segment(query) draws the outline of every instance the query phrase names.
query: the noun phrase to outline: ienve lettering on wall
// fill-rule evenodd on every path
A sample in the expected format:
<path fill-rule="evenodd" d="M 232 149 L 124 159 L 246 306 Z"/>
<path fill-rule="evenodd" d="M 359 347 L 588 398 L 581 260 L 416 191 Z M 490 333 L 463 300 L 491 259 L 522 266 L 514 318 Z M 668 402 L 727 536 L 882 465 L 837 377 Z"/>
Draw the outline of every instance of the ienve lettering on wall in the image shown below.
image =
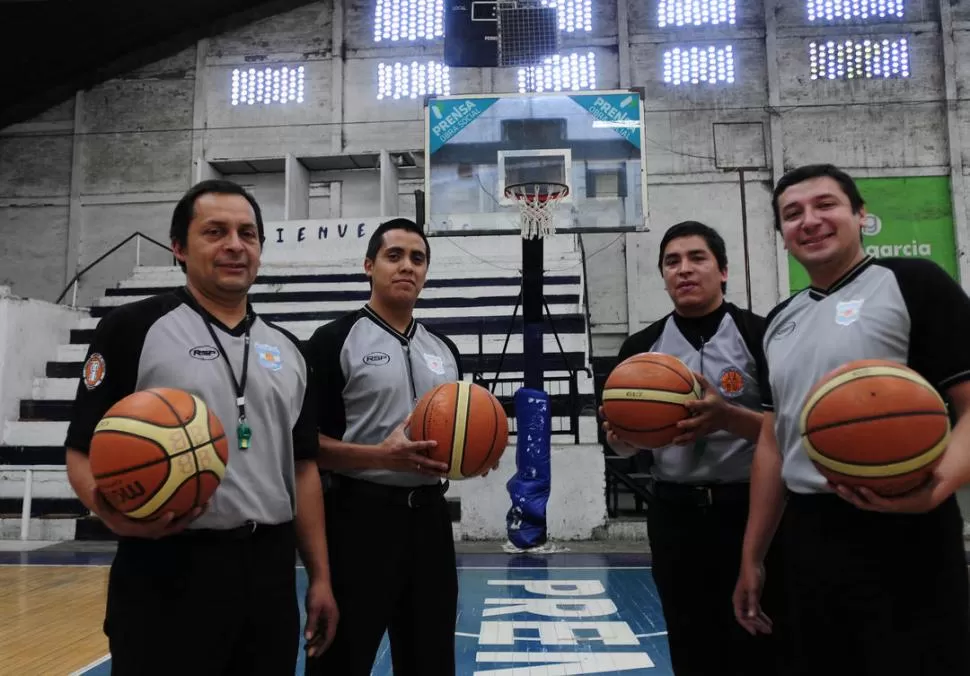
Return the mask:
<path fill-rule="evenodd" d="M 316 264 L 329 262 L 346 261 L 362 262 L 370 236 L 386 218 L 371 217 L 351 219 L 322 219 L 269 222 L 264 225 L 266 238 L 262 256 L 262 262 L 285 264 L 298 263 Z"/>

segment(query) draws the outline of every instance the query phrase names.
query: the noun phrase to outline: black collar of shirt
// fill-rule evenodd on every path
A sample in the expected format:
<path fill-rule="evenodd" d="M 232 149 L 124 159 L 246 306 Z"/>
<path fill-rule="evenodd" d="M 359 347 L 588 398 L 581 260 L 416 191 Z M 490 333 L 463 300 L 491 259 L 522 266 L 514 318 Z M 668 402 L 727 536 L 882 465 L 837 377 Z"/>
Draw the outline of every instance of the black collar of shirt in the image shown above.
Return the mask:
<path fill-rule="evenodd" d="M 408 325 L 403 333 L 394 328 L 390 323 L 385 320 L 367 303 L 363 309 L 364 314 L 374 321 L 380 327 L 387 331 L 405 345 L 413 338 L 416 332 L 417 324 L 413 316 Z"/>
<path fill-rule="evenodd" d="M 861 261 L 847 271 L 837 280 L 830 285 L 827 289 L 823 289 L 813 286 L 809 286 L 809 296 L 814 300 L 821 300 L 855 280 L 862 272 L 870 266 L 874 260 L 872 256 L 866 255 Z"/>
<path fill-rule="evenodd" d="M 725 300 L 718 308 L 704 316 L 696 317 L 685 317 L 675 312 L 671 314 L 677 327 L 683 335 L 695 349 L 699 349 L 715 335 L 728 309 L 728 304 Z"/>
<path fill-rule="evenodd" d="M 251 325 L 256 320 L 256 313 L 251 302 L 247 296 L 247 307 L 246 316 L 234 327 L 230 328 L 209 312 L 199 303 L 187 288 L 183 286 L 175 290 L 175 294 L 191 308 L 206 319 L 213 325 L 219 328 L 226 333 L 234 337 L 244 336 L 247 325 Z"/>

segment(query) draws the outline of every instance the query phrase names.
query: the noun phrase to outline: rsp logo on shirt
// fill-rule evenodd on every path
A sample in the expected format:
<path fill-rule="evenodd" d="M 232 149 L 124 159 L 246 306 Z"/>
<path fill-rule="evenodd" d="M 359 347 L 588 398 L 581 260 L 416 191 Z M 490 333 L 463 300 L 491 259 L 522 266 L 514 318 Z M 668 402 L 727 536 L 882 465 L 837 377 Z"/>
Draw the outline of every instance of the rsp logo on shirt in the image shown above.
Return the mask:
<path fill-rule="evenodd" d="M 203 346 L 197 346 L 190 349 L 189 352 L 190 356 L 196 359 L 203 360 L 210 360 L 218 358 L 220 352 L 214 347 L 205 345 Z"/>
<path fill-rule="evenodd" d="M 362 360 L 365 365 L 384 365 L 389 363 L 391 357 L 387 354 L 382 352 L 372 352 L 372 353 L 365 355 Z"/>

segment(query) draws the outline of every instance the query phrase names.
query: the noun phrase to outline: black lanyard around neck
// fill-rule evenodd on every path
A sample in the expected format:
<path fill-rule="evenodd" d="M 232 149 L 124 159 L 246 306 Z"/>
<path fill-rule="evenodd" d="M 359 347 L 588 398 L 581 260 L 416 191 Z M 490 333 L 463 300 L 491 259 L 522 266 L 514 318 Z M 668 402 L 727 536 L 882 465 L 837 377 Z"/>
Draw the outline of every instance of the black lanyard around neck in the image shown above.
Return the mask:
<path fill-rule="evenodd" d="M 199 312 L 214 342 L 227 366 L 235 389 L 238 414 L 237 431 L 238 447 L 242 450 L 248 449 L 251 436 L 251 429 L 248 424 L 245 409 L 245 389 L 248 372 L 248 359 L 250 344 L 250 335 L 252 322 L 248 310 L 244 320 L 245 324 L 244 345 L 241 380 L 237 380 L 235 373 L 227 354 L 220 341 L 209 319 L 209 315 L 203 308 L 198 307 Z M 187 293 L 191 296 L 191 292 L 186 289 Z M 194 304 L 198 305 L 193 296 Z"/>

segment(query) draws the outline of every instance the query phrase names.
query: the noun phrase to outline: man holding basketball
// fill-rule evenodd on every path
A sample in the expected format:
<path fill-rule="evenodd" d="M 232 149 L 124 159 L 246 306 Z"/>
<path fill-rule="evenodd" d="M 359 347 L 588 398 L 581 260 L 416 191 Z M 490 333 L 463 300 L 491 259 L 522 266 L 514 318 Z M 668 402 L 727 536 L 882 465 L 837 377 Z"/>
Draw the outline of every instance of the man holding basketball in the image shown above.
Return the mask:
<path fill-rule="evenodd" d="M 300 612 L 296 595 L 295 552 L 298 547 L 309 578 L 304 634 L 309 655 L 326 649 L 335 632 L 338 615 L 330 584 L 320 479 L 315 463 L 316 445 L 311 378 L 297 339 L 257 315 L 247 297 L 258 271 L 264 234 L 260 210 L 253 197 L 229 181 L 205 181 L 191 188 L 174 208 L 170 232 L 174 252 L 187 276 L 185 287 L 116 308 L 100 322 L 91 343 L 66 440 L 68 477 L 78 496 L 120 538 L 110 574 L 104 630 L 109 639 L 113 674 L 147 676 L 234 674 L 294 674 L 300 644 Z M 131 393 L 155 387 L 176 388 L 196 394 L 221 421 L 229 447 L 228 469 L 208 504 L 175 521 L 171 511 L 150 522 L 135 521 L 114 510 L 101 495 L 94 480 L 88 454 L 96 425 L 112 405 Z"/>
<path fill-rule="evenodd" d="M 675 311 L 628 338 L 619 351 L 618 362 L 642 352 L 661 352 L 677 357 L 693 370 L 705 393 L 702 399 L 687 404 L 694 416 L 678 423 L 682 433 L 668 446 L 653 450 L 652 479 L 647 514 L 654 578 L 663 607 L 674 673 L 687 676 L 733 674 L 775 676 L 781 672 L 777 637 L 750 637 L 736 625 L 730 606 L 749 503 L 749 482 L 754 443 L 761 425 L 758 385 L 763 362 L 763 318 L 724 300 L 728 274 L 725 242 L 713 228 L 693 220 L 671 226 L 661 241 L 658 265 Z M 607 442 L 618 455 L 630 456 L 641 450 L 621 441 L 604 421 Z"/>
<path fill-rule="evenodd" d="M 866 256 L 860 240 L 866 214 L 863 199 L 851 177 L 830 164 L 797 168 L 781 178 L 773 193 L 775 223 L 793 257 L 808 271 L 812 285 L 783 301 L 768 316 L 764 341 L 767 363 L 761 389 L 765 414 L 752 473 L 752 502 L 734 600 L 736 619 L 752 634 L 770 630 L 759 602 L 764 576 L 762 561 L 784 509 L 788 602 L 798 673 L 960 676 L 970 673 L 970 601 L 960 513 L 953 493 L 970 479 L 970 362 L 970 301 L 959 285 L 932 261 Z M 956 423 L 943 459 L 926 485 L 898 498 L 883 498 L 869 490 L 829 484 L 803 450 L 799 421 L 807 393 L 831 370 L 858 359 L 883 359 L 905 364 L 922 375 L 948 401 L 951 417 Z"/>
<path fill-rule="evenodd" d="M 335 597 L 341 609 L 341 620 L 333 645 L 325 654 L 307 661 L 307 675 L 369 676 L 384 632 L 388 632 L 395 676 L 447 676 L 455 673 L 454 633 L 457 616 L 457 571 L 450 512 L 444 496 L 449 484 L 440 478 L 448 467 L 425 456 L 435 442 L 411 442 L 406 431 L 416 402 L 437 385 L 462 379 L 461 359 L 453 342 L 414 319 L 413 312 L 428 272 L 431 251 L 425 234 L 414 222 L 399 217 L 379 225 L 369 242 L 363 266 L 372 290 L 367 305 L 317 329 L 307 344 L 308 357 L 321 393 L 317 422 L 320 430 L 318 464 L 328 475 L 326 522 Z"/>

